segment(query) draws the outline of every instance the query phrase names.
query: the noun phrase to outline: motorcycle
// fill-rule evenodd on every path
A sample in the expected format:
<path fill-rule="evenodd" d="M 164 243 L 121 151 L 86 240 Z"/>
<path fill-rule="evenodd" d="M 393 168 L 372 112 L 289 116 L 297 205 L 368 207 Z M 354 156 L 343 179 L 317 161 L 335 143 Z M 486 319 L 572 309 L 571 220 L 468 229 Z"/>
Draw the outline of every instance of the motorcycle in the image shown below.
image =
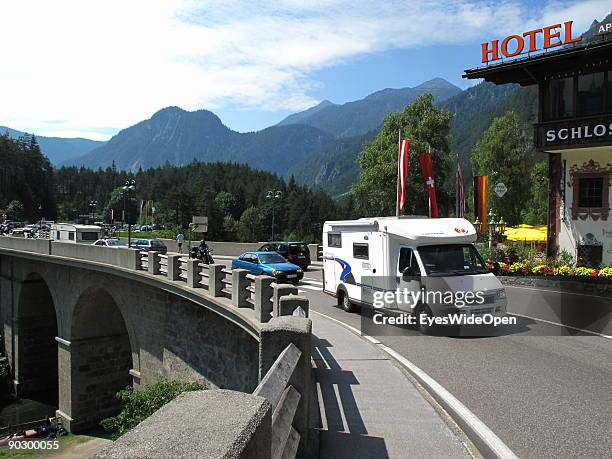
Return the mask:
<path fill-rule="evenodd" d="M 203 247 L 201 245 L 197 246 L 191 247 L 189 257 L 200 260 L 206 264 L 214 264 L 214 260 L 212 256 L 212 249 L 207 246 L 207 245 Z"/>

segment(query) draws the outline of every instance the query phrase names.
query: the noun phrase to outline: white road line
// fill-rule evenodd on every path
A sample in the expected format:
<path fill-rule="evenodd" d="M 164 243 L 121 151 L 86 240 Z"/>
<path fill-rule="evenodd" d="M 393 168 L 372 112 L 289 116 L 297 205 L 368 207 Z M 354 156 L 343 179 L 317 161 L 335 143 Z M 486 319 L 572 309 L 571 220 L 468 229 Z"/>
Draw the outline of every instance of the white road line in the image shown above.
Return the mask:
<path fill-rule="evenodd" d="M 521 314 L 515 313 L 508 311 L 508 314 L 517 316 L 534 320 L 539 321 L 558 326 L 571 329 L 598 336 L 603 338 L 612 339 L 612 336 L 603 334 L 596 332 L 567 325 L 543 319 L 525 315 Z"/>
<path fill-rule="evenodd" d="M 298 289 L 302 289 L 316 291 L 321 291 L 322 289 L 322 287 L 316 286 L 306 285 L 300 284 Z"/>
<path fill-rule="evenodd" d="M 464 431 L 485 457 L 491 457 L 507 459 L 519 459 L 512 450 L 472 412 L 447 390 L 434 379 L 413 363 L 391 348 L 383 344 L 377 339 L 367 335 L 362 335 L 358 329 L 324 314 L 311 310 L 311 312 L 337 323 L 358 335 L 377 345 L 377 347 L 393 358 L 410 372 L 446 410 Z"/>
<path fill-rule="evenodd" d="M 323 283 L 320 281 L 315 280 L 315 279 L 304 278 L 300 281 L 303 283 L 305 283 L 311 285 L 315 285 L 321 287 L 323 286 Z"/>

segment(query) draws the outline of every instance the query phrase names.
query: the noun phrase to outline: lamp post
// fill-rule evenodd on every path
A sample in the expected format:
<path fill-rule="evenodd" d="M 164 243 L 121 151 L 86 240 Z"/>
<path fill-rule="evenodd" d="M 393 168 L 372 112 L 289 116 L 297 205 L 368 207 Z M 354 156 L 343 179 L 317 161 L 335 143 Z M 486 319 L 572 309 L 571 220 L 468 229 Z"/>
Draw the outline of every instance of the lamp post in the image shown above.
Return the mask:
<path fill-rule="evenodd" d="M 95 209 L 97 206 L 98 202 L 94 200 L 91 200 L 89 204 L 92 221 L 95 217 Z"/>
<path fill-rule="evenodd" d="M 277 191 L 268 190 L 266 194 L 266 199 L 270 199 L 272 202 L 272 216 L 271 237 L 271 241 L 275 240 L 274 239 L 274 233 L 275 207 L 274 205 L 276 200 L 280 200 L 282 197 L 282 192 L 277 190 Z"/>
<path fill-rule="evenodd" d="M 490 250 L 493 246 L 493 241 L 495 237 L 499 237 L 505 233 L 506 224 L 502 216 L 497 222 L 495 219 L 496 215 L 494 213 L 491 208 L 488 214 L 489 243 Z"/>
<path fill-rule="evenodd" d="M 43 219 L 42 208 L 42 204 L 39 204 L 38 209 L 40 217 L 39 223 L 39 227 L 38 231 L 41 231 L 41 235 L 42 233 L 42 223 Z"/>
<path fill-rule="evenodd" d="M 124 208 L 126 216 L 128 223 L 128 247 L 132 246 L 131 245 L 131 224 L 129 218 L 129 206 L 126 205 L 126 198 L 129 202 L 130 197 L 130 193 L 135 190 L 135 181 L 132 179 L 128 179 L 123 187 L 124 193 Z"/>

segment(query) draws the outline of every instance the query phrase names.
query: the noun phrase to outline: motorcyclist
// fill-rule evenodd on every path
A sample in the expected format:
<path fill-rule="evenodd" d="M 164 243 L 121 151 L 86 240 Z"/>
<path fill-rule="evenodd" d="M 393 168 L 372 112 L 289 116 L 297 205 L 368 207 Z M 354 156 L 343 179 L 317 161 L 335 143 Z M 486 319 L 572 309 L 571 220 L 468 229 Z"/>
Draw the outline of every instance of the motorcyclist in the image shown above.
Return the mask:
<path fill-rule="evenodd" d="M 206 263 L 212 263 L 212 261 L 211 252 L 209 247 L 204 239 L 202 239 L 198 248 L 197 254 L 197 258 L 198 258 Z"/>

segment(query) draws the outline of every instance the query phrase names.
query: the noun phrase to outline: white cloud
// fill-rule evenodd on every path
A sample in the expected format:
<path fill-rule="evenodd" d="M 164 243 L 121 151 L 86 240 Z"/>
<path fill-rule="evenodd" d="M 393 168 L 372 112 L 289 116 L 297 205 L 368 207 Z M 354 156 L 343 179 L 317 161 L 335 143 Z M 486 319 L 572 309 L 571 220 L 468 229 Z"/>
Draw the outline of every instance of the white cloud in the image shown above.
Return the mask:
<path fill-rule="evenodd" d="M 86 136 L 97 132 L 97 138 L 105 136 L 110 128 L 124 127 L 146 118 L 159 108 L 176 104 L 186 109 L 233 107 L 263 110 L 299 110 L 317 103 L 308 92 L 319 83 L 311 78 L 312 72 L 341 63 L 361 55 L 396 48 L 471 42 L 537 27 L 561 20 L 574 19 L 578 32 L 587 27 L 594 17 L 605 15 L 610 8 L 608 0 L 581 0 L 547 3 L 535 11 L 515 1 L 435 0 L 396 1 L 300 0 L 281 0 L 266 2 L 219 0 L 198 1 L 184 0 L 108 0 L 100 1 L 64 0 L 16 0 L 3 2 L 0 20 L 0 43 L 5 44 L 0 73 L 0 86 L 3 91 L 0 113 L 0 124 L 44 134 L 66 132 Z"/>

